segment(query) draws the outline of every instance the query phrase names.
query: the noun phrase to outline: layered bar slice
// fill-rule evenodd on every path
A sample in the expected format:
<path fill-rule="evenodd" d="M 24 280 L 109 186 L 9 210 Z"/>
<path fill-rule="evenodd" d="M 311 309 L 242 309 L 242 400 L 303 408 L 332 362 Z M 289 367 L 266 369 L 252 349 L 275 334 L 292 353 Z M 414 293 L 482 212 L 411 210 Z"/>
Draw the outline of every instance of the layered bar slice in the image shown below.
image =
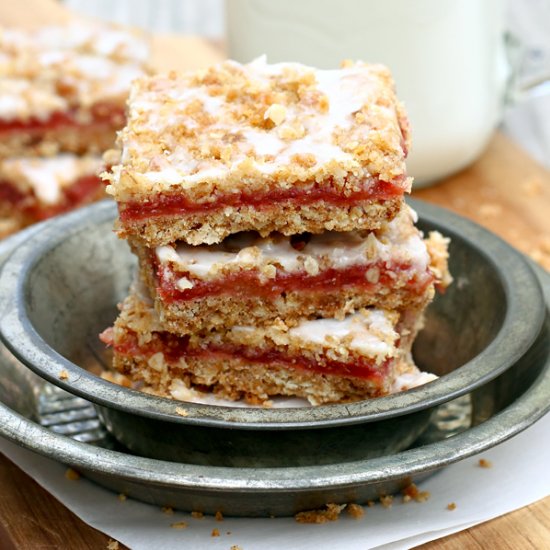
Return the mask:
<path fill-rule="evenodd" d="M 340 320 L 326 319 L 303 321 L 291 328 L 280 321 L 269 327 L 235 326 L 225 331 L 179 336 L 164 330 L 150 301 L 133 291 L 124 302 L 114 326 L 101 335 L 102 340 L 113 347 L 115 369 L 134 382 L 141 382 L 157 394 L 177 398 L 189 387 L 211 392 L 220 397 L 235 400 L 243 398 L 250 403 L 262 403 L 275 396 L 291 396 L 305 398 L 312 404 L 344 402 L 385 395 L 391 392 L 403 370 L 416 371 L 410 360 L 410 347 L 421 322 L 421 310 L 409 310 L 407 316 L 379 309 L 363 309 Z"/>
<path fill-rule="evenodd" d="M 99 175 L 104 166 L 101 156 L 92 155 L 80 157 L 66 153 L 50 158 L 14 158 L 0 161 L 0 237 L 3 237 L 26 226 L 91 202 L 105 196 L 103 183 Z"/>
<path fill-rule="evenodd" d="M 372 306 L 388 309 L 400 309 L 427 304 L 433 296 L 434 284 L 448 285 L 448 272 L 446 268 L 447 241 L 434 233 L 425 242 L 414 224 L 416 215 L 406 204 L 396 218 L 372 232 L 326 232 L 319 235 L 304 234 L 287 237 L 279 235 L 262 238 L 256 233 L 241 233 L 228 237 L 220 245 L 194 246 L 183 243 L 162 246 L 152 249 L 138 245 L 133 246 L 140 260 L 140 271 L 153 299 L 161 321 L 167 330 L 179 333 L 243 324 L 265 325 L 279 318 L 289 325 L 295 325 L 299 320 L 319 317 L 340 318 L 360 308 Z M 436 274 L 436 258 L 443 259 Z"/>
<path fill-rule="evenodd" d="M 123 126 L 125 119 L 125 103 L 132 80 L 143 74 L 149 46 L 141 34 L 107 25 L 77 20 L 64 25 L 31 31 L 0 29 L 0 158 L 34 155 L 53 155 L 59 151 L 79 153 L 101 152 L 113 146 L 116 131 Z"/>
<path fill-rule="evenodd" d="M 119 234 L 145 246 L 152 247 L 183 241 L 193 245 L 218 243 L 235 232 L 255 231 L 264 236 L 274 232 L 290 235 L 308 232 L 367 230 L 376 229 L 396 215 L 411 184 L 404 167 L 409 141 L 408 125 L 402 106 L 397 100 L 389 71 L 383 66 L 349 62 L 338 70 L 317 70 L 295 63 L 267 64 L 263 58 L 245 66 L 229 61 L 196 73 L 159 75 L 135 81 L 130 95 L 128 122 L 119 139 L 122 152 L 120 164 L 113 168 L 108 189 L 119 205 Z"/>

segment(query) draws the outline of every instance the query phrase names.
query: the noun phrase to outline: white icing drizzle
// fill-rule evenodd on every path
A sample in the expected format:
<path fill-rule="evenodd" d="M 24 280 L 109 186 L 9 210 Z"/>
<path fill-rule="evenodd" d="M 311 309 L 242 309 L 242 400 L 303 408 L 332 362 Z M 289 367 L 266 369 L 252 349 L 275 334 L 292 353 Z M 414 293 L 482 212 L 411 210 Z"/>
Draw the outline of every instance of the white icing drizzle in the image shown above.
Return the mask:
<path fill-rule="evenodd" d="M 320 319 L 302 322 L 297 326 L 288 331 L 289 337 L 317 344 L 327 344 L 334 345 L 341 342 L 348 348 L 359 352 L 364 355 L 373 356 L 380 359 L 397 355 L 397 349 L 394 345 L 399 336 L 395 330 L 390 316 L 382 310 L 365 310 L 349 315 L 342 320 L 330 319 Z"/>
<path fill-rule="evenodd" d="M 337 269 L 379 262 L 398 262 L 411 264 L 412 268 L 421 275 L 429 266 L 429 256 L 420 232 L 411 226 L 411 218 L 414 214 L 410 208 L 405 207 L 400 214 L 381 231 L 365 236 L 358 232 L 341 233 L 335 232 L 327 232 L 313 236 L 301 251 L 293 248 L 289 237 L 280 236 L 263 239 L 248 233 L 228 237 L 222 244 L 209 246 L 192 246 L 182 243 L 158 247 L 156 253 L 158 261 L 165 266 L 169 266 L 176 271 L 182 271 L 201 279 L 215 278 L 221 268 L 261 268 L 267 265 L 273 265 L 279 271 L 288 273 L 305 270 L 309 262 L 324 263 Z"/>
<path fill-rule="evenodd" d="M 285 106 L 286 115 L 282 124 L 269 129 L 253 128 L 246 122 L 235 120 L 224 111 L 229 108 L 223 101 L 208 94 L 207 88 L 195 86 L 162 93 L 178 101 L 178 109 L 171 112 L 168 118 L 159 107 L 160 99 L 155 100 L 155 92 L 140 91 L 130 97 L 130 119 L 146 120 L 149 129 L 166 137 L 163 127 L 177 125 L 192 128 L 196 125 L 191 117 L 184 115 L 186 105 L 198 100 L 206 112 L 214 116 L 216 120 L 205 133 L 197 138 L 200 143 L 209 144 L 210 134 L 238 135 L 239 151 L 231 159 L 230 163 L 214 159 L 200 159 L 176 142 L 170 144 L 170 153 L 159 159 L 156 168 L 145 172 L 142 177 L 152 184 L 166 186 L 177 184 L 185 189 L 203 182 L 214 181 L 237 169 L 240 163 L 248 159 L 259 173 L 273 175 L 291 164 L 293 156 L 302 154 L 313 155 L 315 160 L 314 171 L 330 163 L 346 166 L 346 170 L 359 173 L 365 170 L 351 153 L 344 150 L 336 143 L 335 136 L 339 130 L 348 130 L 354 125 L 355 139 L 359 142 L 367 140 L 371 130 L 370 126 L 354 124 L 353 116 L 363 105 L 371 103 L 380 89 L 369 70 L 360 66 L 347 67 L 336 70 L 325 70 L 315 69 L 296 63 L 281 63 L 268 65 L 264 55 L 244 67 L 254 86 L 267 86 L 272 78 L 290 69 L 302 74 L 312 73 L 316 81 L 316 90 L 328 98 L 328 111 L 323 113 L 302 102 Z M 280 132 L 284 124 L 298 122 L 304 129 L 303 135 L 292 139 L 282 138 Z M 394 106 L 377 105 L 376 109 L 397 125 Z M 139 150 L 139 143 L 134 144 L 128 135 L 123 148 Z M 241 65 L 228 61 L 236 67 Z"/>

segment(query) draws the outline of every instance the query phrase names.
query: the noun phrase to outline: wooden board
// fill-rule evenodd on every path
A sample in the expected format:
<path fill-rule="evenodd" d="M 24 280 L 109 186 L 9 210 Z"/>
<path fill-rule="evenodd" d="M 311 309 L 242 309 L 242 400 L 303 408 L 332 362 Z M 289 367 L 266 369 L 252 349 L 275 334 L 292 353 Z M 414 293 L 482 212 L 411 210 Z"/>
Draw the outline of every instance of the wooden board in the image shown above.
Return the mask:
<path fill-rule="evenodd" d="M 501 134 L 496 134 L 482 157 L 471 167 L 433 187 L 415 192 L 415 197 L 446 207 L 485 226 L 550 269 L 550 174 Z M 81 521 L 6 458 L 0 455 L 0 548 L 8 550 L 14 548 L 31 549 L 44 547 L 81 549 L 106 548 L 109 538 Z M 538 549 L 550 547 L 550 497 L 537 503 L 478 526 L 423 546 L 424 549 L 460 550 L 467 548 L 476 550 L 497 549 Z M 161 36 L 153 39 L 153 65 L 160 70 L 196 68 L 214 62 L 222 57 L 221 52 L 197 37 Z M 67 13 L 58 2 L 51 0 L 25 0 L 20 2 L 0 1 L 0 24 L 30 26 L 61 21 L 67 18 Z"/>

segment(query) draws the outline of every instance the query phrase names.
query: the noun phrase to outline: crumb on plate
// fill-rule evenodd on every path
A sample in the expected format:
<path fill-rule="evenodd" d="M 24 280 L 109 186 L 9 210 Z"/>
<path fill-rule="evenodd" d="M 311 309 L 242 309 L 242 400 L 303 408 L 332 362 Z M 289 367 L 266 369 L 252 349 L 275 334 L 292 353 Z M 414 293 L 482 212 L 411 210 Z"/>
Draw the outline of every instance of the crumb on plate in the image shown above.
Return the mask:
<path fill-rule="evenodd" d="M 318 524 L 325 523 L 329 521 L 336 521 L 342 511 L 346 506 L 345 504 L 341 505 L 333 503 L 326 503 L 326 509 L 305 511 L 298 513 L 294 516 L 296 522 L 301 523 L 313 523 Z"/>
<path fill-rule="evenodd" d="M 346 509 L 347 514 L 354 518 L 355 519 L 359 519 L 365 515 L 365 512 L 362 506 L 358 504 L 354 503 L 349 503 Z"/>

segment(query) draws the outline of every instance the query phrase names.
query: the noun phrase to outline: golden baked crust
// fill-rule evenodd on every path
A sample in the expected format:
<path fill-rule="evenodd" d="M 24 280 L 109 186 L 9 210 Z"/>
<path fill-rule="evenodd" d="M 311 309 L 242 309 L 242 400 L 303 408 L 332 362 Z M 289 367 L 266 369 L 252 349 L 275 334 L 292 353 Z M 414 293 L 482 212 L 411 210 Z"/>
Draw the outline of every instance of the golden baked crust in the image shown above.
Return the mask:
<path fill-rule="evenodd" d="M 358 62 L 345 64 L 340 70 L 321 71 L 295 63 L 269 65 L 260 59 L 246 66 L 230 61 L 193 73 L 159 75 L 134 81 L 129 101 L 128 124 L 119 137 L 124 159 L 112 176 L 109 191 L 121 202 L 167 192 L 184 192 L 197 202 L 202 195 L 251 188 L 257 181 L 263 186 L 294 186 L 298 182 L 331 180 L 332 185 L 348 192 L 369 178 L 375 178 L 409 188 L 404 162 L 409 141 L 408 125 L 401 104 L 397 101 L 391 76 L 386 67 Z"/>
<path fill-rule="evenodd" d="M 252 230 L 266 236 L 274 232 L 291 235 L 307 232 L 320 233 L 327 231 L 377 230 L 387 221 L 393 219 L 403 204 L 402 198 L 394 198 L 386 201 L 365 201 L 352 206 L 337 206 L 321 202 L 305 205 L 298 205 L 290 203 L 276 204 L 260 209 L 253 206 L 227 207 L 220 211 L 200 213 L 192 213 L 185 216 L 171 215 L 125 222 L 117 220 L 116 227 L 118 235 L 123 238 L 128 238 L 145 246 L 152 247 L 168 244 L 181 240 L 193 245 L 218 243 L 233 233 Z"/>

